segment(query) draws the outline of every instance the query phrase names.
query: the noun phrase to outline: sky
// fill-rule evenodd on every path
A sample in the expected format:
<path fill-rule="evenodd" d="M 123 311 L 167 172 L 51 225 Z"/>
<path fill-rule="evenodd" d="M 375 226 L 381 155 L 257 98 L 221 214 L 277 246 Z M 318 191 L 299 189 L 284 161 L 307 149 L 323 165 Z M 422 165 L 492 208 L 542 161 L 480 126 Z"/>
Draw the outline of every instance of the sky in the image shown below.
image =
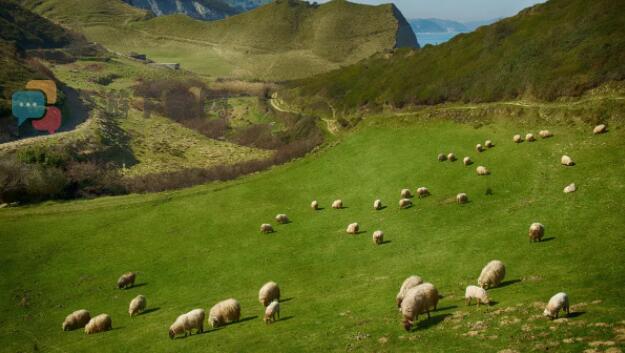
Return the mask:
<path fill-rule="evenodd" d="M 437 18 L 464 21 L 487 20 L 515 15 L 521 10 L 532 5 L 544 2 L 544 0 L 350 0 L 348 1 L 374 5 L 392 2 L 401 10 L 405 17 L 409 19 L 418 18 Z M 320 3 L 328 2 L 330 0 L 316 0 Z"/>

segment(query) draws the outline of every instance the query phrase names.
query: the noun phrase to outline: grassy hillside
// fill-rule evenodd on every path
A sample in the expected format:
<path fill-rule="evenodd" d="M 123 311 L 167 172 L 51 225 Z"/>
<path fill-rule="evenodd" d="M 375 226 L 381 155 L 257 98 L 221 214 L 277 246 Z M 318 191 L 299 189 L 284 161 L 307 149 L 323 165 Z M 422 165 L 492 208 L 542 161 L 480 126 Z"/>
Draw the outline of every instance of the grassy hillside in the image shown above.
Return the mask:
<path fill-rule="evenodd" d="M 370 118 L 332 149 L 265 173 L 178 192 L 132 196 L 0 210 L 0 247 L 13 250 L 0 253 L 0 289 L 5 295 L 0 303 L 0 351 L 197 352 L 264 352 L 278 349 L 282 352 L 374 351 L 391 352 L 496 352 L 502 350 L 568 352 L 600 347 L 625 349 L 624 295 L 625 267 L 623 260 L 625 221 L 622 216 L 625 145 L 625 129 L 614 120 L 607 135 L 592 136 L 591 125 L 570 123 L 577 119 L 513 119 L 499 112 L 479 118 L 489 125 L 446 122 L 438 112 L 418 118 Z M 400 283 L 409 274 L 417 274 L 434 283 L 445 296 L 430 321 L 422 317 L 416 331 L 404 332 L 393 300 Z M 183 339 L 169 340 L 166 331 L 177 315 L 196 307 L 207 308 L 229 296 L 241 300 L 243 322 Z M 488 291 L 496 304 L 490 307 L 464 307 L 463 287 L 475 282 L 483 265 L 496 257 L 507 264 L 506 286 Z M 64 316 L 79 308 L 112 315 L 114 331 L 95 335 L 60 331 Z M 257 300 L 257 290 L 267 280 L 277 281 L 283 289 L 282 319 L 269 327 L 262 322 L 262 308 Z M 557 291 L 568 291 L 575 315 L 552 323 L 541 316 L 544 303 Z M 428 186 L 433 196 L 415 201 L 415 207 L 401 211 L 396 208 L 400 188 Z M 549 127 L 556 136 L 533 143 L 513 144 L 510 136 Z M 274 235 L 260 235 L 257 227 L 284 211 L 294 222 L 278 227 Z M 134 318 L 127 317 L 128 301 L 139 293 L 147 296 L 149 312 Z M 114 289 L 117 276 L 127 270 L 139 271 L 137 287 L 125 291 Z M 436 161 L 436 153 L 450 151 L 475 158 L 475 166 Z M 546 242 L 530 244 L 526 236 L 529 224 L 538 221 L 546 225 Z M 491 138 L 497 146 L 477 156 L 472 146 Z M 385 230 L 387 244 L 374 246 L 369 238 L 375 229 Z M 356 237 L 344 234 L 346 224 L 359 221 L 364 232 Z M 570 169 L 558 164 L 561 154 L 570 154 L 578 164 Z M 453 200 L 456 193 L 467 192 L 472 202 L 459 207 Z M 478 177 L 473 168 L 482 164 L 492 169 L 489 177 Z M 333 199 L 342 198 L 348 208 L 334 211 L 329 206 Z M 565 196 L 561 188 L 576 181 L 579 192 Z M 380 197 L 389 208 L 374 212 L 371 202 Z M 307 207 L 312 199 L 318 199 L 324 209 L 315 213 Z"/>
<path fill-rule="evenodd" d="M 290 95 L 296 102 L 298 95 L 304 96 L 299 101 L 306 105 L 312 101 L 330 102 L 337 107 L 351 110 L 364 106 L 375 107 L 385 105 L 400 107 L 411 104 L 432 104 L 450 101 L 483 102 L 522 98 L 540 100 L 552 100 L 564 96 L 578 96 L 590 89 L 608 82 L 625 79 L 625 18 L 621 15 L 625 10 L 625 3 L 618 1 L 552 0 L 525 10 L 518 15 L 479 29 L 472 33 L 458 36 L 446 44 L 415 51 L 399 51 L 393 55 L 380 55 L 349 67 L 296 83 Z"/>

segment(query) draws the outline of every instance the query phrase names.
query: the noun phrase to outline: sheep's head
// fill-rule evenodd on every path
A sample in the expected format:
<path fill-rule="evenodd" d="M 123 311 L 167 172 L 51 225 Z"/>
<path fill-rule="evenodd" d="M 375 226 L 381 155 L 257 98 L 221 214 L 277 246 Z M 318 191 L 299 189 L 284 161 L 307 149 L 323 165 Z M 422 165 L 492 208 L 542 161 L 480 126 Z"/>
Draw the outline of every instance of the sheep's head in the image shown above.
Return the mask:
<path fill-rule="evenodd" d="M 214 328 L 218 326 L 218 321 L 216 317 L 209 317 L 209 320 L 208 321 L 211 326 L 212 327 Z"/>
<path fill-rule="evenodd" d="M 168 334 L 170 338 L 170 339 L 174 339 L 175 335 L 176 335 L 173 329 L 170 328 Z"/>
<path fill-rule="evenodd" d="M 69 331 L 69 324 L 66 322 L 65 321 L 62 325 L 63 332 L 64 331 Z"/>
<path fill-rule="evenodd" d="M 491 303 L 490 299 L 486 294 L 482 300 L 483 304 L 488 305 L 492 304 Z"/>
<path fill-rule="evenodd" d="M 554 314 L 547 308 L 546 308 L 543 313 L 544 316 L 550 318 L 548 319 L 552 319 L 554 318 Z"/>
<path fill-rule="evenodd" d="M 412 327 L 412 322 L 409 320 L 404 320 L 403 323 L 404 329 L 407 331 L 411 331 Z"/>

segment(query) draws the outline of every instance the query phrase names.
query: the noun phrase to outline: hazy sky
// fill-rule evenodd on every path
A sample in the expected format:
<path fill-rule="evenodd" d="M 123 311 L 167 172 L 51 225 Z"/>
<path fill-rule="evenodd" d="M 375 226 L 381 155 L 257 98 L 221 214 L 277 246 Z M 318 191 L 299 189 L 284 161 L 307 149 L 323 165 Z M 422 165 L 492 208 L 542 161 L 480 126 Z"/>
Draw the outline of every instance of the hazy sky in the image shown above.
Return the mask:
<path fill-rule="evenodd" d="M 508 17 L 514 15 L 524 8 L 535 4 L 544 2 L 544 0 L 350 0 L 348 1 L 369 4 L 379 4 L 393 2 L 402 12 L 406 18 L 427 18 L 432 17 L 464 21 L 491 19 L 502 17 Z M 317 0 L 320 4 L 330 0 Z"/>

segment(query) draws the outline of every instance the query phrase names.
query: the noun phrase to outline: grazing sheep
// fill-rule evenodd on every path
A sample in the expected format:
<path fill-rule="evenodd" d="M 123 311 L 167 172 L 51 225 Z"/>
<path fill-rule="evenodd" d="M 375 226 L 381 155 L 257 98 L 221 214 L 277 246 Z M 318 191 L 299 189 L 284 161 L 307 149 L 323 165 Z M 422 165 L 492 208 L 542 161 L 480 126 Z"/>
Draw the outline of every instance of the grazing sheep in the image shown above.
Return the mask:
<path fill-rule="evenodd" d="M 408 290 L 417 286 L 423 283 L 423 281 L 421 277 L 414 275 L 412 275 L 405 279 L 401 286 L 396 298 L 397 307 L 400 308 L 403 300 Z"/>
<path fill-rule="evenodd" d="M 184 333 L 185 337 L 192 334 L 192 330 L 195 329 L 197 333 L 202 333 L 204 328 L 205 310 L 203 309 L 195 309 L 187 313 L 180 315 L 170 327 L 168 333 L 170 338 L 173 339 L 178 335 Z"/>
<path fill-rule="evenodd" d="M 383 243 L 384 234 L 383 231 L 379 230 L 378 230 L 374 232 L 372 237 L 373 239 L 374 244 L 379 245 Z"/>
<path fill-rule="evenodd" d="M 471 158 L 467 156 L 468 157 L 464 157 L 463 162 L 463 163 L 465 166 L 469 166 L 469 165 L 473 164 L 473 162 Z"/>
<path fill-rule="evenodd" d="M 543 315 L 551 319 L 558 318 L 560 310 L 566 311 L 568 317 L 569 313 L 570 315 L 569 299 L 567 294 L 563 292 L 560 292 L 551 297 L 543 313 Z"/>
<path fill-rule="evenodd" d="M 424 312 L 427 312 L 429 317 L 428 304 L 425 297 L 425 293 L 418 289 L 418 287 L 415 287 L 408 290 L 401 304 L 400 308 L 403 318 L 402 322 L 406 331 L 410 331 L 416 320 L 418 320 L 418 315 Z"/>
<path fill-rule="evenodd" d="M 456 161 L 457 159 L 456 155 L 454 153 L 450 153 L 447 155 L 447 159 L 452 162 Z"/>
<path fill-rule="evenodd" d="M 122 274 L 119 278 L 117 282 L 117 286 L 119 289 L 123 289 L 134 286 L 135 281 L 136 277 L 136 273 L 134 272 L 129 272 Z"/>
<path fill-rule="evenodd" d="M 400 194 L 401 196 L 401 198 L 409 198 L 414 197 L 409 189 L 402 189 Z"/>
<path fill-rule="evenodd" d="M 359 231 L 359 224 L 357 223 L 351 223 L 353 224 L 349 224 L 346 230 L 347 233 L 350 234 L 354 234 L 354 235 L 358 233 Z"/>
<path fill-rule="evenodd" d="M 73 312 L 66 317 L 62 325 L 63 331 L 69 331 L 85 327 L 85 325 L 89 322 L 91 318 L 89 312 L 86 310 L 82 309 Z"/>
<path fill-rule="evenodd" d="M 490 300 L 486 291 L 482 288 L 472 285 L 468 285 L 465 291 L 465 299 L 466 305 L 470 305 L 472 300 L 476 299 L 478 308 L 482 304 L 490 305 Z"/>
<path fill-rule="evenodd" d="M 446 161 L 447 157 L 445 154 L 441 153 L 437 156 L 438 161 L 442 162 L 445 161 Z"/>
<path fill-rule="evenodd" d="M 526 134 L 525 140 L 529 142 L 532 142 L 536 141 L 536 140 L 533 134 L 531 133 L 527 133 L 529 134 Z"/>
<path fill-rule="evenodd" d="M 259 291 L 259 302 L 265 307 L 275 300 L 280 300 L 280 288 L 275 282 L 271 281 L 263 285 Z"/>
<path fill-rule="evenodd" d="M 606 132 L 607 132 L 607 126 L 605 124 L 601 124 L 597 126 L 593 129 L 593 134 L 602 134 Z"/>
<path fill-rule="evenodd" d="M 572 183 L 568 185 L 563 189 L 564 193 L 572 193 L 576 191 L 577 190 L 576 185 L 575 183 Z"/>
<path fill-rule="evenodd" d="M 544 227 L 545 226 L 540 223 L 532 223 L 529 229 L 529 238 L 530 242 L 536 242 L 536 241 L 540 242 L 542 239 L 544 235 Z"/>
<path fill-rule="evenodd" d="M 485 143 L 485 146 L 488 148 L 492 148 L 496 146 L 494 144 L 491 140 L 487 140 Z"/>
<path fill-rule="evenodd" d="M 340 200 L 335 200 L 332 204 L 332 208 L 335 209 L 341 209 L 343 208 L 343 204 L 342 200 L 338 199 Z"/>
<path fill-rule="evenodd" d="M 458 194 L 457 195 L 456 200 L 458 204 L 464 204 L 468 202 L 469 201 L 468 197 L 466 193 L 460 193 Z"/>
<path fill-rule="evenodd" d="M 275 218 L 277 223 L 281 224 L 285 224 L 289 223 L 289 219 L 287 215 L 285 214 L 277 214 Z"/>
<path fill-rule="evenodd" d="M 477 144 L 476 147 L 476 151 L 480 153 L 484 151 L 484 147 L 480 144 Z"/>
<path fill-rule="evenodd" d="M 260 232 L 265 233 L 273 233 L 274 231 L 274 230 L 271 224 L 262 224 L 260 227 Z"/>
<path fill-rule="evenodd" d="M 539 134 L 543 139 L 552 137 L 554 135 L 548 130 L 541 130 L 539 133 Z"/>
<path fill-rule="evenodd" d="M 131 317 L 136 315 L 144 311 L 147 305 L 147 301 L 144 295 L 139 295 L 136 297 L 130 302 L 128 312 Z"/>
<path fill-rule="evenodd" d="M 423 283 L 414 288 L 422 293 L 423 293 L 425 301 L 425 311 L 419 313 L 427 313 L 428 319 L 430 316 L 430 311 L 436 311 L 437 309 L 438 302 L 441 297 L 438 291 L 434 285 L 430 283 Z"/>
<path fill-rule="evenodd" d="M 412 206 L 412 201 L 409 199 L 402 199 L 399 201 L 399 205 L 400 209 L 404 209 L 408 208 Z"/>
<path fill-rule="evenodd" d="M 107 314 L 101 314 L 92 318 L 86 325 L 84 331 L 87 334 L 92 334 L 107 331 L 112 329 L 112 322 L 111 317 Z"/>
<path fill-rule="evenodd" d="M 506 271 L 505 266 L 501 261 L 497 260 L 492 260 L 482 270 L 477 282 L 480 287 L 486 289 L 493 288 L 499 286 L 503 280 L 505 276 Z"/>
<path fill-rule="evenodd" d="M 567 166 L 574 166 L 575 164 L 575 163 L 572 159 L 572 158 L 566 155 L 563 155 L 561 158 L 561 164 Z"/>
<path fill-rule="evenodd" d="M 312 201 L 310 206 L 312 210 L 317 210 L 319 209 L 319 205 L 317 201 L 315 200 L 316 201 Z"/>
<path fill-rule="evenodd" d="M 383 206 L 381 200 L 377 199 L 379 200 L 375 200 L 373 206 L 375 210 L 381 210 Z"/>
<path fill-rule="evenodd" d="M 429 190 L 425 187 L 419 187 L 417 190 L 417 194 L 419 198 L 423 198 L 429 196 L 430 194 Z"/>
<path fill-rule="evenodd" d="M 518 135 L 514 135 L 513 138 L 514 143 L 519 143 L 523 142 L 523 140 L 521 136 L 522 135 L 516 134 Z"/>
<path fill-rule="evenodd" d="M 208 321 L 213 328 L 225 325 L 226 323 L 239 321 L 241 313 L 241 309 L 240 304 L 237 300 L 233 299 L 227 299 L 216 304 L 210 309 Z"/>
<path fill-rule="evenodd" d="M 278 301 L 274 300 L 266 307 L 264 316 L 264 320 L 266 324 L 269 324 L 276 321 L 276 315 L 279 319 L 280 315 L 280 305 Z"/>
<path fill-rule="evenodd" d="M 482 166 L 478 166 L 476 169 L 476 171 L 479 176 L 483 176 L 488 175 L 490 174 L 489 170 L 486 167 Z"/>

